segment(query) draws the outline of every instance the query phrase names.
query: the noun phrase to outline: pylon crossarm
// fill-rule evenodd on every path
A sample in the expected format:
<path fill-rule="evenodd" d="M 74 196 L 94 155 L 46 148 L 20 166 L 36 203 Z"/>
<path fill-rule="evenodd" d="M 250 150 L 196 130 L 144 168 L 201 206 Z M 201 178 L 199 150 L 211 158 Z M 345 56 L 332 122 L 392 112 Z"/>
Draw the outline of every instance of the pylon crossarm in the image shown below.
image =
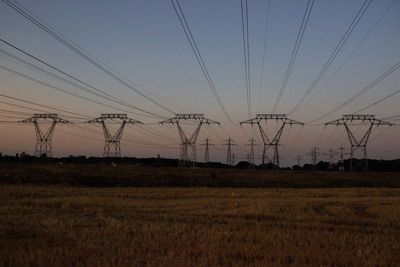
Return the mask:
<path fill-rule="evenodd" d="M 100 119 L 106 120 L 107 119 L 119 119 L 124 120 L 128 119 L 127 114 L 117 113 L 102 113 L 100 117 Z"/>
<path fill-rule="evenodd" d="M 52 121 L 54 121 L 58 123 L 63 123 L 64 124 L 69 123 L 73 123 L 69 121 L 64 119 L 60 118 L 57 117 L 57 118 Z"/>
<path fill-rule="evenodd" d="M 373 123 L 374 124 L 378 126 L 384 125 L 389 126 L 393 126 L 394 124 L 381 120 L 377 119 L 375 119 Z"/>
<path fill-rule="evenodd" d="M 284 124 L 295 125 L 302 125 L 303 127 L 304 123 L 294 120 L 287 118 L 286 118 L 282 119 L 282 120 Z"/>
<path fill-rule="evenodd" d="M 158 123 L 162 124 L 177 124 L 179 121 L 179 119 L 175 118 L 170 118 L 172 119 L 167 119 Z"/>
<path fill-rule="evenodd" d="M 287 119 L 287 115 L 285 114 L 257 114 L 255 119 L 258 121 L 265 120 L 282 120 Z"/>
<path fill-rule="evenodd" d="M 93 119 L 86 122 L 90 124 L 93 123 L 101 123 L 105 121 L 101 118 L 97 118 Z"/>
<path fill-rule="evenodd" d="M 204 118 L 204 119 L 201 120 L 202 124 L 206 124 L 210 125 L 213 124 L 220 125 L 220 122 L 219 122 L 209 119 Z"/>
<path fill-rule="evenodd" d="M 176 114 L 175 117 L 176 119 L 181 120 L 181 119 L 184 120 L 200 120 L 204 119 L 204 114 Z"/>
<path fill-rule="evenodd" d="M 345 121 L 344 123 L 343 119 L 340 119 L 336 120 L 325 123 L 325 126 L 332 125 L 337 125 L 335 126 L 341 125 L 345 125 Z"/>
<path fill-rule="evenodd" d="M 245 124 L 249 124 L 253 126 L 254 124 L 258 124 L 259 122 L 259 120 L 257 119 L 250 119 L 242 122 L 240 122 L 240 125 Z"/>
<path fill-rule="evenodd" d="M 128 124 L 135 124 L 133 125 L 138 124 L 143 125 L 143 122 L 137 120 L 131 119 L 127 119 L 123 121 Z"/>

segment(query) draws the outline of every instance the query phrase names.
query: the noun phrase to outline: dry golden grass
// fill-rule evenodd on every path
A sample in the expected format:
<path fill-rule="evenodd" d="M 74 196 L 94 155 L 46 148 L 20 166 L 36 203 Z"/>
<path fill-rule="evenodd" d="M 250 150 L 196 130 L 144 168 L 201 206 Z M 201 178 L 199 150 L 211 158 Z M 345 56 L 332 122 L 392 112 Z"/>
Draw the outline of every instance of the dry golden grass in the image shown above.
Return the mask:
<path fill-rule="evenodd" d="M 398 265 L 400 261 L 400 189 L 358 188 L 326 189 L 253 189 L 207 188 L 91 188 L 77 187 L 0 185 L 0 266 L 132 266 L 140 265 L 155 266 L 188 266 L 195 265 L 208 266 L 225 265 L 229 266 L 304 265 L 332 265 L 349 266 Z"/>

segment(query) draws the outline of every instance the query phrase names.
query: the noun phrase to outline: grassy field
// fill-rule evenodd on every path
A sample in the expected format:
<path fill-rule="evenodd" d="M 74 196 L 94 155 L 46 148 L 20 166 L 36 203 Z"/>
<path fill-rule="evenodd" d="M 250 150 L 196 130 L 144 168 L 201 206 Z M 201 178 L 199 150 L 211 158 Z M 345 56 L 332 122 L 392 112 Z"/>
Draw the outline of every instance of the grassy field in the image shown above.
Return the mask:
<path fill-rule="evenodd" d="M 189 266 L 193 265 L 208 266 L 224 265 L 231 266 L 302 265 L 377 266 L 398 265 L 400 261 L 400 189 L 378 188 L 283 189 L 195 188 L 98 188 L 55 186 L 3 185 L 0 188 L 0 265 L 7 266 L 129 266 L 133 265 L 162 266 Z"/>

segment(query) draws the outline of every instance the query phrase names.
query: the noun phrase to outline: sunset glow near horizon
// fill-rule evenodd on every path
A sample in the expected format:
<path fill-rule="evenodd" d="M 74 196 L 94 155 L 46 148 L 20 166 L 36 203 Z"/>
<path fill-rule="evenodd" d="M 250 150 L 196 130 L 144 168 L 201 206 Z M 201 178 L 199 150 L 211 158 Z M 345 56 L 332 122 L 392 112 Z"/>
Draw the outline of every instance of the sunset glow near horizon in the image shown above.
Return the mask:
<path fill-rule="evenodd" d="M 230 136 L 238 146 L 232 147 L 237 161 L 246 160 L 249 138 L 256 138 L 256 164 L 261 162 L 262 144 L 258 128 L 238 123 L 249 119 L 245 80 L 242 26 L 240 1 L 180 1 L 181 6 L 208 71 L 223 104 L 234 123 L 230 122 L 218 104 L 204 77 L 170 1 L 36 1 L 18 0 L 17 4 L 21 5 L 76 45 L 132 82 L 141 92 L 175 113 L 200 113 L 210 119 L 220 122 L 222 126 L 205 126 L 201 129 L 197 149 L 197 159 L 202 162 L 204 155 L 204 139 L 208 137 L 215 146 L 210 147 L 210 161 L 226 161 L 226 141 Z M 157 118 L 101 98 L 17 62 L 0 52 L 0 121 L 20 121 L 37 113 L 58 113 L 60 117 L 76 122 L 72 125 L 57 125 L 53 139 L 53 156 L 77 155 L 102 156 L 104 140 L 101 127 L 84 122 L 103 113 L 127 113 L 129 117 L 144 122 L 143 126 L 127 126 L 121 141 L 122 156 L 179 158 L 179 135 L 175 126 L 159 125 L 159 122 L 174 115 L 107 75 L 62 44 L 0 0 L 0 38 L 44 61 L 124 102 L 161 116 Z M 310 162 L 308 154 L 312 147 L 319 147 L 321 154 L 319 159 L 329 161 L 328 151 L 343 146 L 349 152 L 349 142 L 344 127 L 324 126 L 326 122 L 338 119 L 344 114 L 351 114 L 395 92 L 400 89 L 400 70 L 396 70 L 354 100 L 321 119 L 317 120 L 367 87 L 389 69 L 400 62 L 400 2 L 391 0 L 374 0 L 369 6 L 337 55 L 305 101 L 288 118 L 303 122 L 304 126 L 286 126 L 282 137 L 280 150 L 282 167 L 293 165 L 300 154 L 303 163 Z M 251 118 L 258 113 L 272 113 L 279 94 L 308 1 L 284 1 L 270 0 L 265 52 L 263 57 L 268 0 L 248 1 Z M 289 114 L 313 83 L 365 0 L 337 1 L 315 1 L 285 89 L 274 113 Z M 27 153 L 32 155 L 36 138 L 33 125 L 19 123 L 1 123 L 0 138 L 0 151 L 4 154 Z M 400 158 L 399 127 L 395 126 L 374 128 L 368 147 L 369 158 L 388 159 Z M 400 120 L 400 101 L 400 92 L 364 110 L 361 114 L 373 114 L 394 124 Z M 56 72 L 0 41 L 0 50 L 35 64 L 51 72 Z M 3 97 L 4 95 L 85 115 L 81 117 Z M 355 126 L 354 131 L 358 137 L 366 130 L 365 126 Z M 266 129 L 272 136 L 280 125 L 274 123 Z M 189 134 L 193 131 L 193 125 L 184 125 Z M 42 83 L 49 84 L 64 91 L 57 90 Z M 362 157 L 361 152 L 356 152 L 355 157 Z"/>

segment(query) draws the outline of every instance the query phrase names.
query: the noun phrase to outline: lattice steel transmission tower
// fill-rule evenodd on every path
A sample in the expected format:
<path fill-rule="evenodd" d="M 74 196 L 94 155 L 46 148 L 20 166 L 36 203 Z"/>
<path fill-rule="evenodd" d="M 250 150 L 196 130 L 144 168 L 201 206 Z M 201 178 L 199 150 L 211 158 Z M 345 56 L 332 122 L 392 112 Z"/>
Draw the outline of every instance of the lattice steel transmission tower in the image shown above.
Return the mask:
<path fill-rule="evenodd" d="M 254 146 L 257 145 L 254 138 L 252 138 L 249 140 L 250 142 L 251 143 L 247 144 L 250 148 L 249 155 L 248 153 L 248 157 L 249 167 L 251 164 L 253 168 L 255 164 L 254 151 Z"/>
<path fill-rule="evenodd" d="M 257 114 L 256 118 L 251 119 L 241 122 L 240 125 L 244 124 L 257 125 L 259 129 L 263 142 L 263 150 L 262 163 L 264 166 L 268 151 L 271 147 L 273 150 L 273 158 L 272 162 L 278 167 L 280 166 L 279 155 L 279 145 L 281 136 L 286 125 L 304 125 L 303 123 L 287 118 L 287 114 Z M 261 122 L 265 122 L 266 126 L 268 126 L 268 121 L 274 121 L 272 120 L 278 121 L 282 123 L 280 127 L 272 139 L 271 139 L 263 128 Z"/>
<path fill-rule="evenodd" d="M 339 167 L 339 171 L 345 171 L 344 164 L 344 148 L 343 146 L 339 148 L 340 150 L 340 154 Z"/>
<path fill-rule="evenodd" d="M 26 119 L 21 122 L 26 123 L 33 123 L 35 128 L 36 138 L 35 152 L 34 155 L 39 156 L 45 155 L 52 158 L 52 137 L 57 123 L 69 123 L 69 121 L 59 118 L 57 114 L 50 114 L 34 114 L 33 117 Z M 47 131 L 43 132 L 40 126 L 38 121 L 45 121 L 50 119 L 51 124 Z"/>
<path fill-rule="evenodd" d="M 238 144 L 234 144 L 232 139 L 229 137 L 226 144 L 222 144 L 227 146 L 227 150 L 226 163 L 228 165 L 234 165 L 234 154 L 232 152 L 232 146 L 236 146 Z"/>
<path fill-rule="evenodd" d="M 316 166 L 318 162 L 318 157 L 321 153 L 319 152 L 319 148 L 317 147 L 313 147 L 308 154 L 309 155 L 310 155 L 312 163 L 312 165 Z"/>
<path fill-rule="evenodd" d="M 296 160 L 298 166 L 301 166 L 301 161 L 304 160 L 301 156 L 302 155 L 298 155 L 294 160 Z"/>
<path fill-rule="evenodd" d="M 365 170 L 368 170 L 368 165 L 367 146 L 370 135 L 374 126 L 381 126 L 383 125 L 388 126 L 392 126 L 393 124 L 375 118 L 375 115 L 361 115 L 347 114 L 342 116 L 342 118 L 332 121 L 325 123 L 325 125 L 342 125 L 345 127 L 350 143 L 351 147 L 350 154 L 350 165 L 349 169 L 352 170 L 352 162 L 354 153 L 357 149 L 361 149 L 363 151 L 364 157 Z M 362 136 L 360 140 L 357 140 L 353 133 L 349 127 L 356 125 L 364 125 L 368 126 L 366 131 Z"/>
<path fill-rule="evenodd" d="M 122 135 L 125 128 L 126 124 L 144 124 L 141 122 L 133 119 L 127 118 L 127 114 L 113 113 L 104 113 L 106 114 L 101 114 L 101 116 L 97 118 L 88 121 L 88 123 L 97 123 L 102 125 L 105 141 L 103 157 L 121 157 L 120 140 L 121 142 Z M 106 126 L 106 121 L 110 121 L 108 120 L 117 121 L 121 123 L 117 130 L 114 134 L 111 133 L 107 125 Z"/>
<path fill-rule="evenodd" d="M 169 124 L 176 125 L 178 130 L 181 141 L 181 145 L 180 158 L 179 162 L 178 167 L 185 166 L 194 166 L 196 162 L 196 142 L 199 135 L 200 130 L 203 124 L 211 125 L 212 124 L 220 124 L 219 122 L 215 121 L 205 118 L 203 114 L 176 114 L 175 117 L 165 120 L 160 122 L 160 124 Z M 192 135 L 188 138 L 183 129 L 181 125 L 182 121 L 191 121 L 197 123 L 197 125 Z M 188 148 L 192 148 L 192 154 L 189 158 L 188 152 Z"/>
<path fill-rule="evenodd" d="M 329 169 L 333 169 L 334 165 L 334 157 L 340 154 L 338 153 L 340 152 L 335 152 L 335 150 L 331 148 L 329 151 L 328 156 L 329 154 Z"/>
<path fill-rule="evenodd" d="M 205 163 L 209 163 L 209 146 L 214 146 L 214 144 L 212 144 L 209 142 L 209 138 L 208 137 L 205 139 L 205 143 L 199 145 L 204 146 L 205 146 L 204 162 Z"/>

